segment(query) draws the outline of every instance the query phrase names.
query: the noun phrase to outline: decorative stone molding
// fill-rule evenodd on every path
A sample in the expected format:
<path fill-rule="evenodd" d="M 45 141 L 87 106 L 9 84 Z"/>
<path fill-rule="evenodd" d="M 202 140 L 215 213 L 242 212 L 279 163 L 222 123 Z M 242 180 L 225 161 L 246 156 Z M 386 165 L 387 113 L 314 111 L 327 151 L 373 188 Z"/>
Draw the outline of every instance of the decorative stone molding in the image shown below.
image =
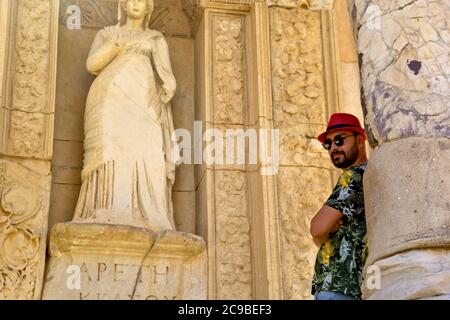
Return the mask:
<path fill-rule="evenodd" d="M 327 10 L 332 8 L 333 2 L 335 0 L 201 0 L 201 5 L 216 4 L 223 5 L 246 6 L 250 6 L 256 3 L 265 3 L 269 6 L 274 6 L 286 8 L 295 8 L 300 7 L 305 9 L 318 10 Z"/>
<path fill-rule="evenodd" d="M 245 25 L 242 18 L 230 17 L 223 17 L 215 16 L 213 19 L 214 40 L 213 44 L 214 47 L 213 84 L 214 123 L 221 123 L 243 124 L 245 119 L 244 96 L 244 84 L 245 80 L 244 71 L 244 54 L 245 42 L 243 29 Z"/>
<path fill-rule="evenodd" d="M 0 143 L 0 255 L 0 299 L 40 299 L 44 271 L 51 177 L 50 170 L 50 161 L 52 153 L 56 63 L 57 23 L 58 0 L 35 1 L 31 0 L 13 0 L 2 6 L 1 24 L 6 27 L 2 34 L 5 38 L 0 41 L 6 44 L 5 53 L 5 64 L 1 67 L 2 87 L 0 118 L 2 131 Z"/>
<path fill-rule="evenodd" d="M 297 8 L 299 7 L 304 9 L 317 10 L 328 10 L 332 9 L 333 3 L 334 0 L 269 0 L 267 1 L 270 6 L 274 6 L 286 8 Z"/>
<path fill-rule="evenodd" d="M 54 0 L 36 2 L 31 0 L 24 0 L 11 3 L 11 8 L 16 8 L 17 16 L 9 17 L 16 20 L 15 29 L 11 28 L 9 36 L 9 58 L 4 72 L 5 86 L 0 117 L 3 124 L 3 132 L 0 147 L 0 151 L 4 154 L 42 159 L 51 159 L 52 144 L 55 86 L 54 80 L 56 72 L 56 50 L 57 28 L 52 18 L 55 14 L 57 7 Z"/>
<path fill-rule="evenodd" d="M 0 288 L 0 299 L 39 299 L 41 291 L 45 260 L 47 217 L 49 206 L 50 184 L 50 177 L 49 166 L 44 164 L 39 165 L 31 161 L 20 161 L 0 160 L 0 177 L 1 181 L 0 188 L 1 201 L 0 206 Z"/>
<path fill-rule="evenodd" d="M 250 223 L 247 211 L 247 185 L 245 172 L 231 171 L 222 170 L 215 173 L 216 211 L 216 245 L 218 285 L 220 289 L 218 299 L 252 299 L 252 270 L 251 255 L 250 230 Z"/>
<path fill-rule="evenodd" d="M 245 165 L 227 165 L 211 164 L 196 167 L 197 184 L 199 184 L 197 205 L 199 209 L 198 226 L 201 235 L 205 238 L 209 249 L 208 272 L 208 298 L 213 299 L 250 299 L 254 298 L 253 287 L 253 271 L 250 217 L 248 207 L 248 185 Z M 197 120 L 203 120 L 205 129 L 214 129 L 224 132 L 228 129 L 244 129 L 247 119 L 246 112 L 248 82 L 247 75 L 248 66 L 246 53 L 248 49 L 248 12 L 229 10 L 216 7 L 205 7 L 197 35 L 197 69 Z"/>
<path fill-rule="evenodd" d="M 279 214 L 278 206 L 276 175 L 262 175 L 260 171 L 272 165 L 272 163 L 264 163 L 259 166 L 249 166 L 248 182 L 251 223 L 252 258 L 253 268 L 253 277 L 254 299 L 283 299 L 281 262 L 280 253 Z M 249 69 L 250 91 L 249 89 L 248 125 L 256 130 L 264 129 L 271 133 L 274 128 L 273 115 L 272 82 L 270 28 L 269 9 L 265 2 L 261 1 L 253 3 L 250 13 L 251 22 L 250 51 L 251 63 Z M 266 146 L 260 146 L 261 150 L 267 154 L 272 154 L 274 139 L 268 135 Z"/>
<path fill-rule="evenodd" d="M 252 269 L 251 258 L 250 225 L 247 209 L 247 184 L 244 171 L 221 171 L 214 172 L 215 188 L 215 211 L 216 253 L 216 266 L 218 286 L 217 298 L 226 299 L 252 299 Z M 245 124 L 245 93 L 244 86 L 247 82 L 245 75 L 245 34 L 246 30 L 245 17 L 214 12 L 211 16 L 212 38 L 212 72 L 213 76 L 212 97 L 213 122 L 215 128 L 224 129 L 229 128 L 234 129 L 231 124 Z"/>

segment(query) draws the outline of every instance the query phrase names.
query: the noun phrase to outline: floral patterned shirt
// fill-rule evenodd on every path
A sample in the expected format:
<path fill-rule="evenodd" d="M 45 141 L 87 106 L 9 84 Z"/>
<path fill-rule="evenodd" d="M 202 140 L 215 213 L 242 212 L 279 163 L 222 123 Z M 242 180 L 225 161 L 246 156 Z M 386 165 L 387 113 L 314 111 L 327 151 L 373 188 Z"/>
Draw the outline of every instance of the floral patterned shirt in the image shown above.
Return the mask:
<path fill-rule="evenodd" d="M 328 241 L 321 246 L 316 259 L 312 290 L 312 295 L 321 291 L 332 291 L 348 295 L 358 299 L 361 298 L 362 271 L 367 255 L 366 225 L 363 190 L 363 176 L 367 163 L 364 163 L 358 166 L 352 167 L 344 171 L 340 178 L 331 195 L 326 202 L 325 205 L 336 209 L 343 213 L 342 224 L 336 231 L 330 233 Z"/>

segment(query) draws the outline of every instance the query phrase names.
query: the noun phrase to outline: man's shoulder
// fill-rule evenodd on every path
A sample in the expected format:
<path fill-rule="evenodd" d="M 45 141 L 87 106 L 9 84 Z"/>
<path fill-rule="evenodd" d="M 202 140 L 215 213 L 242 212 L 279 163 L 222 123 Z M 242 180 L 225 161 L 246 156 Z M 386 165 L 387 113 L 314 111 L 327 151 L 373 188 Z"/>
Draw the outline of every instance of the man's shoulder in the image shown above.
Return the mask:
<path fill-rule="evenodd" d="M 350 172 L 346 174 L 352 174 L 352 175 L 356 174 L 359 175 L 363 175 L 366 169 L 368 163 L 366 161 L 365 163 L 359 164 L 359 165 L 348 168 L 349 169 L 345 170 Z M 345 174 L 345 171 L 344 172 Z"/>
<path fill-rule="evenodd" d="M 338 181 L 338 186 L 342 187 L 343 188 L 349 188 L 351 185 L 358 184 L 362 183 L 363 175 L 367 165 L 367 163 L 364 163 L 359 165 L 351 167 L 343 171 Z"/>

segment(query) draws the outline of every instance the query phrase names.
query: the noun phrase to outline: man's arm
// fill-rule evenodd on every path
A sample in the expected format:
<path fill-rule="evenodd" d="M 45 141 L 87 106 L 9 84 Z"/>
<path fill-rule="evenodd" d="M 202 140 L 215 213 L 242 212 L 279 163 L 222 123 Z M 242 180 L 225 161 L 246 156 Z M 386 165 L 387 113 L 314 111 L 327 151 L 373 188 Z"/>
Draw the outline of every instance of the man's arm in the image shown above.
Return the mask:
<path fill-rule="evenodd" d="M 310 232 L 313 238 L 315 244 L 320 247 L 324 243 L 329 239 L 329 233 L 334 230 L 342 218 L 343 216 L 342 212 L 326 205 L 324 205 L 317 213 L 313 218 L 311 222 L 310 228 Z"/>

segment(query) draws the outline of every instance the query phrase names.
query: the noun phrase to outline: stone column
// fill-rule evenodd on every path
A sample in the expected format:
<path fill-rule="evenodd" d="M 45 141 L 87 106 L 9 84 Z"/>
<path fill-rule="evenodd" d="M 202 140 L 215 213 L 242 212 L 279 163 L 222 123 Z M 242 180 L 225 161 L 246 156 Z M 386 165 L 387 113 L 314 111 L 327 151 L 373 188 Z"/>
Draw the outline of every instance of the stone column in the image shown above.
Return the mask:
<path fill-rule="evenodd" d="M 365 299 L 429 299 L 450 298 L 450 175 L 450 149 L 449 24 L 450 4 L 446 1 L 365 0 L 367 1 L 354 1 L 353 14 L 358 31 L 358 40 L 364 96 L 363 106 L 370 143 L 376 149 L 369 162 L 364 181 L 369 249 L 366 274 L 367 285 L 363 286 Z M 378 289 L 374 278 L 381 272 L 381 283 Z"/>
<path fill-rule="evenodd" d="M 13 0 L 0 2 L 0 89 L 1 106 L 0 115 L 1 127 L 0 150 L 0 195 L 1 199 L 0 212 L 0 299 L 40 299 L 43 281 L 46 247 L 46 241 L 51 180 L 50 170 L 52 153 L 56 64 L 58 0 Z"/>

